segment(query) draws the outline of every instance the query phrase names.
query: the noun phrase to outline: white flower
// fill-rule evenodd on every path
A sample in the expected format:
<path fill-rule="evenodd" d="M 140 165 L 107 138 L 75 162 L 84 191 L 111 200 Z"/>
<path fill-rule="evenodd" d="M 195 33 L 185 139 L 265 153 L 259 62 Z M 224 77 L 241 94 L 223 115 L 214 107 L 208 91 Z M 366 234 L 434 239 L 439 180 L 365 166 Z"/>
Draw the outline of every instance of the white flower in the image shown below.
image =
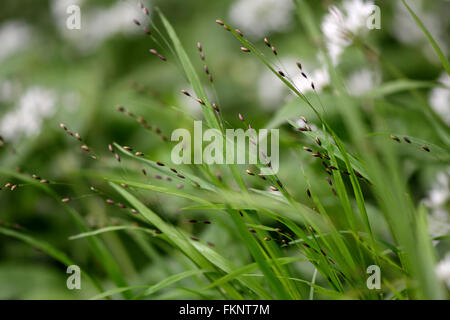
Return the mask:
<path fill-rule="evenodd" d="M 133 18 L 142 19 L 140 23 L 144 24 L 146 17 L 138 7 L 131 2 L 118 2 L 112 6 L 96 8 L 89 11 L 81 10 L 81 30 L 69 30 L 66 26 L 66 20 L 68 17 L 66 10 L 69 5 L 75 4 L 81 6 L 84 0 L 53 0 L 52 5 L 52 12 L 55 17 L 55 21 L 59 29 L 63 36 L 72 41 L 82 50 L 88 51 L 94 49 L 100 45 L 106 40 L 115 34 L 120 32 L 129 33 L 142 31 L 133 22 Z"/>
<path fill-rule="evenodd" d="M 438 87 L 433 89 L 430 94 L 429 103 L 436 113 L 438 113 L 447 124 L 450 125 L 450 77 L 445 71 L 438 80 L 440 82 L 448 88 L 442 88 Z"/>
<path fill-rule="evenodd" d="M 329 9 L 329 13 L 325 15 L 321 27 L 325 37 L 327 49 L 334 65 L 339 64 L 339 59 L 344 49 L 352 43 L 352 38 L 356 35 L 360 35 L 367 31 L 367 20 L 373 11 L 374 5 L 372 1 L 354 0 L 348 0 L 343 3 L 343 12 L 335 6 L 331 6 Z"/>
<path fill-rule="evenodd" d="M 366 93 L 372 89 L 376 86 L 381 82 L 381 76 L 378 72 L 374 72 L 368 69 L 361 69 L 351 74 L 347 81 L 347 89 L 349 93 L 354 96 L 360 96 Z"/>
<path fill-rule="evenodd" d="M 280 63 L 281 71 L 283 71 L 296 88 L 303 93 L 313 90 L 310 82 L 313 81 L 316 91 L 319 92 L 330 83 L 330 77 L 328 72 L 325 67 L 311 68 L 311 63 L 307 62 L 302 65 L 303 71 L 299 70 L 296 64 L 296 60 L 292 58 L 282 58 Z M 279 107 L 279 103 L 284 100 L 291 97 L 288 93 L 290 92 L 288 87 L 282 82 L 269 70 L 265 70 L 259 80 L 258 87 L 258 93 L 262 106 L 269 109 Z M 302 71 L 309 77 L 306 80 L 301 74 Z"/>
<path fill-rule="evenodd" d="M 282 31 L 287 29 L 292 23 L 292 16 L 295 12 L 295 8 L 293 2 L 290 0 L 236 0 L 230 8 L 229 14 L 231 21 L 247 35 L 256 38 L 260 38 L 273 31 Z"/>
<path fill-rule="evenodd" d="M 430 212 L 428 218 L 429 228 L 429 232 L 432 237 L 436 237 L 448 234 L 450 232 L 450 228 L 449 213 L 447 209 L 450 198 L 450 181 L 450 169 L 446 172 L 440 172 L 437 176 L 436 182 L 435 183 L 429 192 L 427 197 L 424 201 L 424 204 L 429 208 Z"/>
<path fill-rule="evenodd" d="M 16 108 L 5 115 L 0 122 L 0 134 L 5 138 L 9 140 L 17 140 L 22 134 L 26 136 L 31 136 L 39 133 L 41 127 L 44 119 L 50 117 L 55 112 L 56 96 L 53 91 L 38 87 L 29 88 L 20 99 Z"/>
<path fill-rule="evenodd" d="M 440 261 L 436 267 L 436 273 L 439 279 L 445 282 L 446 286 L 450 288 L 450 254 L 447 253 L 444 259 Z"/>
<path fill-rule="evenodd" d="M 16 20 L 12 20 L 3 23 L 0 27 L 0 61 L 16 52 L 25 48 L 30 44 L 31 34 L 31 30 L 29 26 L 24 22 Z"/>

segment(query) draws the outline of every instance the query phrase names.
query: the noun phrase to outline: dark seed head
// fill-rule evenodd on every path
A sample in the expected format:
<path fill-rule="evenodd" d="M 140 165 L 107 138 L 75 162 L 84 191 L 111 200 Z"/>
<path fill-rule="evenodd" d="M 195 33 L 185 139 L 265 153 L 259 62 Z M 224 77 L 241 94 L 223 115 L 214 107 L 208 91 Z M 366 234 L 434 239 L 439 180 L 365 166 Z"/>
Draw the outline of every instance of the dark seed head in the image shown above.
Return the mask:
<path fill-rule="evenodd" d="M 270 49 L 271 45 L 267 38 L 264 38 L 264 42 Z"/>
<path fill-rule="evenodd" d="M 311 82 L 311 87 L 314 91 L 315 90 L 315 86 L 313 82 Z"/>
<path fill-rule="evenodd" d="M 423 150 L 428 151 L 426 152 L 430 152 L 430 150 L 428 146 L 424 145 L 423 147 L 422 145 Z"/>
<path fill-rule="evenodd" d="M 60 125 L 61 128 L 67 131 L 67 127 L 62 123 Z"/>
<path fill-rule="evenodd" d="M 307 78 L 307 77 L 305 73 L 303 72 L 301 74 L 306 80 Z"/>
<path fill-rule="evenodd" d="M 195 219 L 194 219 L 187 220 L 191 223 L 195 223 L 199 222 Z"/>
<path fill-rule="evenodd" d="M 308 152 L 312 152 L 312 148 L 311 150 L 310 148 L 305 146 L 306 147 L 303 147 L 304 150 Z"/>
<path fill-rule="evenodd" d="M 119 105 L 117 105 L 116 108 L 116 110 L 120 112 L 124 112 L 125 110 L 123 106 Z"/>
<path fill-rule="evenodd" d="M 128 188 L 128 185 L 124 183 L 119 184 L 124 188 Z"/>
<path fill-rule="evenodd" d="M 332 191 L 335 196 L 337 196 L 336 190 L 333 188 L 332 187 Z"/>
<path fill-rule="evenodd" d="M 122 161 L 120 159 L 120 158 L 119 154 L 115 153 L 115 157 L 118 162 Z"/>
<path fill-rule="evenodd" d="M 339 170 L 334 166 L 329 166 L 330 169 L 335 170 Z"/>
<path fill-rule="evenodd" d="M 175 173 L 177 173 L 177 170 L 173 168 L 170 168 L 171 171 Z"/>
<path fill-rule="evenodd" d="M 208 246 L 213 247 L 215 247 L 215 244 L 211 242 L 207 242 Z"/>
<path fill-rule="evenodd" d="M 302 70 L 302 64 L 300 62 L 296 62 L 297 67 L 301 70 Z"/>
<path fill-rule="evenodd" d="M 285 77 L 285 76 L 284 72 L 280 70 L 280 71 L 277 72 L 283 77 Z"/>
<path fill-rule="evenodd" d="M 264 175 L 260 174 L 258 174 L 258 178 L 259 177 L 264 180 L 266 180 L 266 177 Z"/>
<path fill-rule="evenodd" d="M 220 112 L 219 109 L 215 103 L 212 103 L 212 105 L 213 109 L 217 112 Z"/>
<path fill-rule="evenodd" d="M 408 143 L 412 143 L 411 142 L 407 137 L 403 137 L 404 141 Z"/>
<path fill-rule="evenodd" d="M 164 164 L 158 161 L 155 163 L 159 166 L 164 166 Z"/>
<path fill-rule="evenodd" d="M 245 47 L 241 47 L 241 49 L 240 47 L 241 51 L 248 53 L 251 51 L 249 49 Z"/>
<path fill-rule="evenodd" d="M 247 168 L 246 173 L 249 175 L 254 176 L 254 173 L 252 172 L 248 169 Z"/>
<path fill-rule="evenodd" d="M 270 186 L 270 189 L 273 191 L 279 191 L 279 189 L 273 186 Z"/>
<path fill-rule="evenodd" d="M 141 152 L 136 152 L 135 155 L 138 156 L 142 156 L 145 154 Z"/>
<path fill-rule="evenodd" d="M 197 97 L 197 102 L 201 104 L 201 105 L 205 105 L 205 103 L 202 99 L 198 98 Z"/>
<path fill-rule="evenodd" d="M 205 73 L 209 75 L 209 70 L 207 66 L 205 65 L 203 66 Z"/>
<path fill-rule="evenodd" d="M 391 139 L 395 140 L 396 141 L 399 143 L 402 141 L 396 136 L 395 135 L 391 135 Z"/>
<path fill-rule="evenodd" d="M 34 179 L 38 179 L 37 180 L 41 178 L 35 174 L 32 174 L 32 178 Z"/>
<path fill-rule="evenodd" d="M 149 12 L 147 8 L 143 8 L 143 10 L 144 14 L 149 15 Z"/>
<path fill-rule="evenodd" d="M 125 205 L 121 203 L 117 203 L 117 206 L 124 209 L 125 208 L 127 207 Z"/>
<path fill-rule="evenodd" d="M 206 224 L 211 224 L 211 222 L 207 220 L 204 220 L 203 223 Z"/>
<path fill-rule="evenodd" d="M 307 119 L 303 116 L 300 117 L 302 121 L 306 124 L 308 123 Z"/>
<path fill-rule="evenodd" d="M 146 177 L 147 173 L 145 169 L 142 169 L 141 171 Z"/>
<path fill-rule="evenodd" d="M 75 137 L 80 141 L 82 140 L 81 135 L 80 137 L 79 133 L 75 133 Z"/>
<path fill-rule="evenodd" d="M 200 52 L 202 52 L 202 46 L 200 42 L 197 42 L 197 47 Z"/>
<path fill-rule="evenodd" d="M 218 19 L 217 18 L 216 23 L 217 23 L 222 26 L 224 26 L 224 24 L 222 20 Z"/>
<path fill-rule="evenodd" d="M 253 228 L 249 228 L 249 231 L 252 233 L 256 233 L 256 232 Z"/>
<path fill-rule="evenodd" d="M 330 186 L 332 186 L 332 182 L 330 178 L 328 177 L 327 176 L 327 180 Z"/>
<path fill-rule="evenodd" d="M 235 31 L 239 36 L 243 37 L 243 33 L 238 29 L 235 29 Z"/>
<path fill-rule="evenodd" d="M 179 174 L 177 174 L 178 177 L 182 179 L 186 178 L 182 175 L 180 174 Z"/>
<path fill-rule="evenodd" d="M 11 191 L 13 191 L 19 186 L 15 184 L 11 186 Z"/>
<path fill-rule="evenodd" d="M 140 26 L 141 25 L 139 21 L 137 19 L 133 19 L 133 22 L 138 26 Z"/>
<path fill-rule="evenodd" d="M 269 237 L 264 237 L 264 241 L 269 241 L 272 239 Z"/>
<path fill-rule="evenodd" d="M 200 57 L 203 62 L 205 60 L 205 56 L 203 52 L 200 52 Z"/>
<path fill-rule="evenodd" d="M 124 149 L 128 151 L 132 151 L 134 149 L 131 147 L 127 146 L 123 146 Z"/>
<path fill-rule="evenodd" d="M 195 237 L 191 237 L 192 240 L 195 241 L 199 241 L 199 238 Z"/>
<path fill-rule="evenodd" d="M 311 198 L 311 193 L 309 189 L 306 190 L 306 191 L 309 198 Z"/>

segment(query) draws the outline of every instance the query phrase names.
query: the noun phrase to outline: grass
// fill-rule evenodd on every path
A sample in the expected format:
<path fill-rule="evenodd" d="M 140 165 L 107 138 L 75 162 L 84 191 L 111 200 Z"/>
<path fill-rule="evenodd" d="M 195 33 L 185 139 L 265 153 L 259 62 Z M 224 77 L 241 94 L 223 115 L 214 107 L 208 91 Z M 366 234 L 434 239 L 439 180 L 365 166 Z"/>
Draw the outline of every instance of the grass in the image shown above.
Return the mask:
<path fill-rule="evenodd" d="M 277 127 L 296 135 L 286 135 L 282 148 L 304 164 L 294 165 L 295 172 L 281 171 L 280 175 L 267 176 L 253 187 L 256 176 L 247 176 L 244 166 L 226 165 L 227 174 L 217 177 L 215 166 L 195 165 L 174 167 L 145 155 L 139 157 L 116 142 L 112 145 L 121 162 L 112 162 L 106 153 L 96 153 L 100 170 L 81 170 L 80 174 L 103 186 L 94 188 L 95 196 L 121 205 L 122 213 L 118 225 L 95 229 L 88 226 L 84 218 L 69 203 L 62 203 L 53 183 L 48 185 L 7 169 L 0 169 L 2 175 L 14 178 L 42 191 L 58 201 L 78 227 L 80 233 L 69 236 L 71 241 L 87 241 L 89 250 L 111 282 L 107 288 L 86 269 L 83 274 L 98 292 L 92 298 L 158 299 L 178 295 L 200 299 L 447 299 L 449 293 L 435 275 L 436 253 L 428 232 L 426 207 L 415 201 L 403 171 L 398 146 L 426 156 L 441 164 L 449 165 L 449 146 L 428 141 L 405 133 L 393 132 L 385 120 L 389 115 L 384 107 L 391 95 L 439 86 L 434 82 L 399 79 L 382 84 L 361 98 L 372 104 L 375 110 L 366 114 L 360 107 L 360 101 L 348 95 L 341 71 L 333 67 L 327 56 L 327 68 L 332 76 L 331 91 L 335 97 L 333 106 L 322 104 L 319 93 L 305 94 L 296 88 L 290 77 L 281 75 L 278 70 L 279 59 L 268 49 L 258 49 L 265 44 L 254 44 L 223 20 L 215 32 L 222 28 L 236 39 L 235 44 L 249 49 L 248 59 L 256 59 L 297 96 L 294 108 L 290 105 L 279 110 L 268 123 L 268 127 Z M 220 112 L 215 112 L 212 100 L 207 94 L 213 88 L 203 83 L 177 32 L 161 11 L 156 9 L 161 25 L 161 32 L 152 21 L 159 42 L 170 55 L 167 60 L 174 61 L 193 89 L 192 95 L 202 100 L 201 108 L 207 127 L 222 131 L 231 126 Z M 155 263 L 164 265 L 166 253 L 174 257 L 181 269 L 153 283 L 139 283 L 139 277 L 130 277 L 125 270 L 123 260 L 135 267 L 136 262 L 113 246 L 109 235 L 123 233 Z M 165 208 L 148 201 L 148 197 L 162 198 L 183 214 L 196 214 L 212 220 L 216 231 L 231 241 L 237 255 L 228 254 L 226 244 L 216 245 L 197 238 L 193 228 L 187 227 L 168 216 Z M 39 249 L 65 265 L 78 264 L 63 252 L 28 232 L 0 226 L 0 233 L 23 241 Z M 318 50 L 326 54 L 312 11 L 306 1 L 296 1 L 298 12 Z M 381 267 L 382 289 L 370 290 L 366 284 L 369 275 L 366 271 L 371 264 Z M 448 61 L 420 20 L 408 6 L 409 12 L 426 35 L 448 73 Z M 344 138 L 330 121 L 329 111 L 331 107 L 338 112 L 348 135 Z M 307 109 L 318 129 L 306 130 L 295 119 Z M 139 173 L 141 167 L 172 182 L 164 185 Z M 305 190 L 296 190 L 283 180 L 292 181 L 291 176 L 304 180 Z M 303 146 L 320 154 L 312 161 L 306 158 Z M 323 166 L 317 174 L 312 174 L 309 166 Z M 329 185 L 317 184 L 316 178 L 329 179 Z M 448 130 L 436 133 L 448 141 Z M 257 173 L 264 165 L 255 165 L 252 170 Z M 392 136 L 410 140 L 398 143 Z M 124 238 L 116 236 L 114 243 L 121 243 Z M 275 187 L 279 192 L 266 191 L 269 186 Z M 169 154 L 171 144 L 167 143 L 164 152 Z M 388 230 L 379 227 L 381 220 Z M 330 196 L 323 196 L 326 187 Z"/>

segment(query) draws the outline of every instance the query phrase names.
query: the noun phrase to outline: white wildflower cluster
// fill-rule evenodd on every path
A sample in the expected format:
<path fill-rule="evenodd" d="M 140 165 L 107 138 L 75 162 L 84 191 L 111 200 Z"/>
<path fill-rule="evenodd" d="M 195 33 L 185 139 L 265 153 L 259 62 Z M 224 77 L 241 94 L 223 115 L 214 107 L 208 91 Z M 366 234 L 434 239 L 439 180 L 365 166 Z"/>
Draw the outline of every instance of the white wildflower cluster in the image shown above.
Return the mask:
<path fill-rule="evenodd" d="M 381 83 L 381 75 L 379 72 L 370 70 L 370 69 L 365 68 L 356 71 L 351 74 L 347 80 L 347 89 L 350 95 L 359 96 L 363 95 Z"/>
<path fill-rule="evenodd" d="M 346 47 L 352 44 L 354 36 L 358 35 L 362 35 L 368 31 L 367 22 L 374 9 L 374 1 L 352 0 L 342 2 L 343 12 L 337 6 L 330 6 L 328 14 L 324 17 L 321 27 L 325 37 L 327 49 L 334 65 L 338 65 L 340 57 Z"/>
<path fill-rule="evenodd" d="M 295 8 L 292 0 L 237 0 L 232 5 L 229 12 L 230 20 L 235 24 L 248 36 L 252 38 L 261 38 L 273 31 L 285 31 L 292 23 L 293 14 L 295 13 Z"/>
<path fill-rule="evenodd" d="M 55 94 L 53 91 L 39 87 L 32 87 L 27 90 L 20 99 L 17 106 L 11 111 L 3 116 L 0 121 L 0 133 L 6 140 L 16 140 L 23 135 L 26 136 L 31 136 L 39 133 L 44 119 L 54 115 L 57 99 Z"/>
<path fill-rule="evenodd" d="M 82 9 L 83 0 L 53 0 L 51 7 L 52 13 L 55 18 L 55 22 L 59 30 L 64 37 L 70 40 L 81 50 L 88 51 L 95 49 L 106 40 L 115 34 L 120 33 L 136 33 L 140 31 L 132 21 L 140 12 L 137 6 L 134 2 L 125 2 L 121 1 L 111 6 L 105 7 L 99 7 L 88 11 Z M 66 26 L 66 20 L 69 16 L 66 11 L 70 5 L 78 5 L 81 9 L 81 29 L 77 30 L 69 30 Z"/>
<path fill-rule="evenodd" d="M 429 232 L 432 237 L 436 237 L 448 234 L 450 231 L 450 225 L 448 208 L 450 200 L 450 169 L 446 172 L 440 172 L 438 175 L 435 183 L 429 192 L 427 197 L 424 201 L 424 204 L 429 208 L 430 212 L 428 219 L 429 227 Z"/>
<path fill-rule="evenodd" d="M 9 56 L 29 46 L 31 37 L 31 29 L 25 22 L 17 20 L 10 20 L 5 22 L 0 25 L 0 61 Z"/>
<path fill-rule="evenodd" d="M 450 126 L 450 76 L 445 72 L 439 77 L 438 81 L 446 87 L 437 87 L 431 90 L 430 96 L 429 98 L 429 102 L 431 106 L 437 114 L 439 114 L 446 123 L 446 124 Z"/>
<path fill-rule="evenodd" d="M 444 282 L 449 289 L 450 287 L 450 254 L 448 253 L 447 253 L 444 259 L 440 261 L 436 267 L 436 273 L 437 275 L 440 280 L 444 281 Z"/>

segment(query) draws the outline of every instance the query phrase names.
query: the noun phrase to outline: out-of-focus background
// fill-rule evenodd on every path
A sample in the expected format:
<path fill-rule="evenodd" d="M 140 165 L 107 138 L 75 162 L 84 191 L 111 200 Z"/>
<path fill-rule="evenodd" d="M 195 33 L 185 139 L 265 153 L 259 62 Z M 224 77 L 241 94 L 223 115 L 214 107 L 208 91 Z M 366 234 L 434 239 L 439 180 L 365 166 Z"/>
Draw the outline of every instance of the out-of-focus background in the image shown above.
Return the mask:
<path fill-rule="evenodd" d="M 168 159 L 170 150 L 160 136 L 146 131 L 134 121 L 115 110 L 115 105 L 122 105 L 160 129 L 169 138 L 173 129 L 192 126 L 187 117 L 180 117 L 180 110 L 191 117 L 202 117 L 198 104 L 180 93 L 181 89 L 190 89 L 174 59 L 132 22 L 135 17 L 145 24 L 146 18 L 135 1 L 91 0 L 3 0 L 0 19 L 0 166 L 2 170 L 12 170 L 59 182 L 54 187 L 60 197 L 77 195 L 70 205 L 77 209 L 91 226 L 113 225 L 124 218 L 121 209 L 107 205 L 89 189 L 96 182 L 92 175 L 115 165 L 113 160 L 100 163 L 86 157 L 76 140 L 66 135 L 58 125 L 63 123 L 83 137 L 96 152 L 107 154 L 107 144 L 116 141 L 123 145 L 132 145 L 153 159 Z M 207 93 L 220 99 L 221 115 L 232 125 L 239 126 L 238 112 L 244 114 L 254 127 L 263 127 L 276 119 L 283 107 L 291 118 L 312 115 L 258 60 L 242 53 L 238 42 L 214 22 L 220 18 L 239 28 L 250 39 L 264 49 L 262 39 L 267 36 L 277 48 L 281 63 L 288 71 L 295 72 L 295 62 L 299 61 L 315 81 L 323 103 L 327 109 L 326 117 L 345 140 L 342 120 L 334 110 L 332 93 L 327 86 L 330 80 L 314 42 L 308 35 L 291 0 L 149 0 L 143 1 L 154 18 L 154 7 L 158 6 L 174 26 L 203 81 L 208 84 L 196 46 L 197 41 L 201 42 L 215 84 Z M 3 174 L 0 178 L 0 224 L 33 234 L 56 246 L 100 279 L 107 279 L 84 240 L 68 240 L 69 236 L 80 233 L 59 202 L 38 188 L 24 185 L 11 192 L 2 187 L 12 179 Z M 381 29 L 366 30 L 360 34 L 384 60 L 395 66 L 407 79 L 439 81 L 449 87 L 450 81 L 432 48 L 400 1 L 374 1 L 381 9 Z M 87 298 L 96 293 L 92 288 L 71 291 L 66 288 L 66 267 L 21 241 L 0 235 L 0 299 L 71 298 Z M 430 232 L 436 236 L 449 234 L 449 169 L 447 164 L 402 145 L 403 166 L 416 202 L 423 201 L 429 210 Z M 435 128 L 421 112 L 423 103 L 429 103 L 444 124 L 450 125 L 449 90 L 445 88 L 420 89 L 425 101 L 401 92 L 392 96 L 384 106 L 389 114 L 388 124 L 397 132 L 412 135 L 440 145 L 447 145 Z M 152 283 L 183 269 L 176 254 L 167 254 L 162 244 L 156 261 L 149 258 L 126 233 L 104 235 L 106 242 L 132 283 Z M 354 43 L 335 53 L 336 64 L 345 76 L 347 89 L 356 100 L 394 77 L 387 64 L 363 51 Z M 424 1 L 409 1 L 446 54 L 450 48 L 450 3 L 446 1 Z M 347 1 L 308 1 L 318 25 L 324 23 L 330 5 L 338 5 L 349 17 L 358 9 L 342 7 Z M 232 258 L 243 254 L 230 237 L 212 227 L 198 232 L 220 246 L 227 247 Z M 167 219 L 183 224 L 184 217 L 171 198 L 155 197 L 147 200 L 167 215 Z M 290 170 L 298 170 L 298 163 L 281 154 L 283 164 L 280 174 L 293 189 L 304 190 L 303 182 L 290 177 Z M 69 5 L 78 5 L 81 9 L 81 30 L 71 30 L 66 27 Z M 169 59 L 165 64 L 147 51 L 154 47 Z M 442 260 L 449 247 L 444 240 L 435 244 Z M 299 79 L 297 85 L 314 98 L 308 84 Z M 292 135 L 289 126 L 284 126 L 282 135 Z M 374 106 L 362 103 L 362 107 L 369 110 Z"/>

